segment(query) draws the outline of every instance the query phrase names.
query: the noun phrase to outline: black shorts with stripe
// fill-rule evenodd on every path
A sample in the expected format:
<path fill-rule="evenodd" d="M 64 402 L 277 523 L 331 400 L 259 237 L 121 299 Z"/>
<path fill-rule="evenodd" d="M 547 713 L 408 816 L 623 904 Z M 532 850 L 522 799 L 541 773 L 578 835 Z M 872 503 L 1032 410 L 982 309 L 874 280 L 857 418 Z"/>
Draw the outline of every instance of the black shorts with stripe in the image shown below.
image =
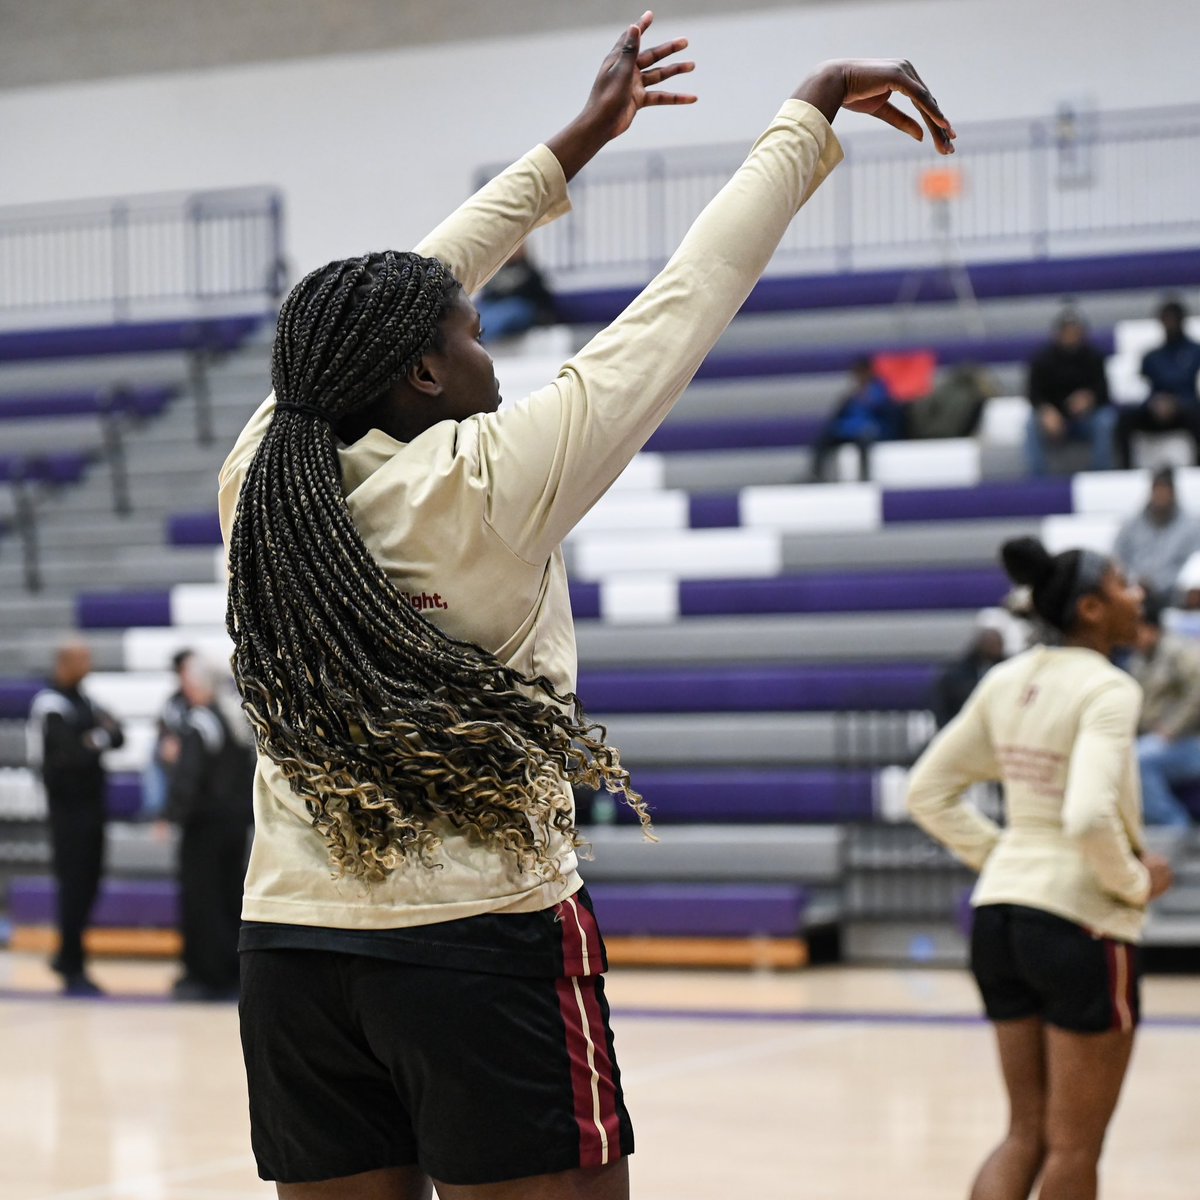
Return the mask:
<path fill-rule="evenodd" d="M 401 960 L 395 954 L 303 947 L 242 948 L 241 1025 L 249 1088 L 253 1148 L 262 1178 L 287 1183 L 316 1182 L 388 1167 L 415 1166 L 446 1184 L 476 1185 L 608 1164 L 633 1151 L 633 1132 L 623 1097 L 601 974 L 605 962 L 598 930 L 585 896 L 566 901 L 547 914 L 560 944 L 556 959 L 571 973 L 501 973 L 494 959 L 474 971 L 458 960 L 451 966 Z M 520 916 L 474 920 L 514 922 L 510 931 L 527 942 L 533 923 Z M 287 927 L 278 927 L 275 940 L 287 942 Z"/>
<path fill-rule="evenodd" d="M 975 908 L 971 947 L 971 965 L 989 1020 L 1002 1021 L 1036 1017 L 1064 1030 L 1080 1033 L 1134 1030 L 1140 1019 L 1140 987 L 1138 946 L 1098 935 L 1073 922 L 1043 910 L 1011 904 L 991 904 Z"/>

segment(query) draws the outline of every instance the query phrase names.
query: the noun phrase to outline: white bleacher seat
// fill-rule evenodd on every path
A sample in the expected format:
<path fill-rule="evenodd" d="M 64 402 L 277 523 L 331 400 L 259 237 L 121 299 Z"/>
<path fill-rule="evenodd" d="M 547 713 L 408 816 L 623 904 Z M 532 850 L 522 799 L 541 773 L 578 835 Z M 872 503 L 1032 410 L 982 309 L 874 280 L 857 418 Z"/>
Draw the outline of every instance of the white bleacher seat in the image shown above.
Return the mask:
<path fill-rule="evenodd" d="M 169 671 L 150 671 L 146 672 L 94 672 L 87 678 L 86 691 L 94 702 L 120 719 L 156 717 L 166 700 L 176 688 L 175 676 Z"/>
<path fill-rule="evenodd" d="M 218 627 L 224 624 L 226 612 L 226 586 L 220 583 L 207 584 L 183 584 L 172 587 L 170 594 L 170 605 L 172 625 L 176 627 Z"/>
<path fill-rule="evenodd" d="M 979 436 L 984 445 L 1008 447 L 1024 445 L 1030 412 L 1029 400 L 1023 396 L 1005 396 L 990 398 L 984 407 Z"/>
<path fill-rule="evenodd" d="M 1074 513 L 1087 515 L 1108 514 L 1123 517 L 1130 515 L 1145 505 L 1148 497 L 1150 477 L 1147 471 L 1116 471 L 1112 472 L 1078 472 L 1071 481 Z"/>
<path fill-rule="evenodd" d="M 608 493 L 602 497 L 571 534 L 572 540 L 585 533 L 630 530 L 670 530 L 687 529 L 689 520 L 689 497 L 685 492 L 677 490 L 638 491 L 630 488 Z"/>
<path fill-rule="evenodd" d="M 1108 514 L 1127 517 L 1144 507 L 1148 499 L 1151 471 L 1142 470 L 1103 472 L 1080 472 L 1072 479 L 1073 509 L 1076 514 Z M 1189 467 L 1175 471 L 1176 489 L 1180 505 L 1186 512 L 1200 512 L 1200 468 Z"/>
<path fill-rule="evenodd" d="M 183 649 L 191 649 L 215 665 L 228 664 L 233 651 L 232 643 L 224 628 L 223 621 L 206 628 L 199 627 L 180 629 L 172 627 L 134 628 L 125 631 L 122 640 L 122 656 L 126 670 L 133 672 L 158 671 L 168 667 L 174 654 Z"/>
<path fill-rule="evenodd" d="M 574 543 L 575 576 L 581 579 L 596 580 L 636 573 L 666 575 L 676 579 L 705 579 L 774 576 L 782 570 L 781 537 L 775 531 L 735 528 L 689 530 L 639 535 L 624 533 L 583 534 Z"/>
<path fill-rule="evenodd" d="M 872 481 L 881 487 L 894 489 L 975 486 L 982 478 L 979 444 L 973 439 L 955 438 L 905 441 L 881 443 L 872 449 L 870 458 Z"/>
<path fill-rule="evenodd" d="M 1042 520 L 1041 539 L 1049 551 L 1054 554 L 1077 548 L 1093 550 L 1103 554 L 1110 554 L 1123 519 L 1115 516 L 1070 514 L 1050 516 Z"/>
<path fill-rule="evenodd" d="M 1195 552 L 1186 560 L 1177 578 L 1177 587 L 1184 593 L 1195 590 L 1200 589 L 1200 552 Z"/>
<path fill-rule="evenodd" d="M 677 578 L 666 575 L 640 575 L 608 578 L 600 583 L 600 608 L 602 620 L 610 624 L 639 624 L 672 622 L 679 617 L 679 591 Z"/>
<path fill-rule="evenodd" d="M 1131 405 L 1139 403 L 1146 398 L 1147 386 L 1140 372 L 1142 356 L 1122 356 L 1118 354 L 1106 358 L 1105 369 L 1111 399 L 1118 405 Z"/>
<path fill-rule="evenodd" d="M 1196 445 L 1188 434 L 1180 431 L 1163 433 L 1140 433 L 1133 436 L 1131 444 L 1132 465 L 1137 468 L 1147 468 L 1151 470 L 1166 466 L 1181 468 L 1193 466 Z"/>
<path fill-rule="evenodd" d="M 665 466 L 662 455 L 652 452 L 644 452 L 636 455 L 614 482 L 613 490 L 647 491 L 662 488 L 664 484 Z"/>
<path fill-rule="evenodd" d="M 873 484 L 827 484 L 823 485 L 766 485 L 743 488 L 739 497 L 739 515 L 742 527 L 808 533 L 869 532 L 882 528 L 882 502 L 880 488 Z"/>

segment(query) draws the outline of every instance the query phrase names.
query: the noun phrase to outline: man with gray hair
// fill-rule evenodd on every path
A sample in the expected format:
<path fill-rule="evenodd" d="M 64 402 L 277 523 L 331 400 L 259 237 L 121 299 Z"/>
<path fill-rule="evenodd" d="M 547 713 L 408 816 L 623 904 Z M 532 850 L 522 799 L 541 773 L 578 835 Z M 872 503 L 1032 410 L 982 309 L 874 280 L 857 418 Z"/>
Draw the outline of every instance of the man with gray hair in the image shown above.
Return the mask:
<path fill-rule="evenodd" d="M 1171 600 L 1181 570 L 1190 556 L 1200 548 L 1200 523 L 1181 509 L 1178 502 L 1173 471 L 1167 467 L 1155 471 L 1146 507 L 1122 526 L 1114 546 L 1114 554 L 1131 576 L 1156 596 L 1165 600 Z"/>
<path fill-rule="evenodd" d="M 238 980 L 238 941 L 247 838 L 252 820 L 252 793 L 255 759 L 249 727 L 236 704 L 222 696 L 220 676 L 199 655 L 191 655 L 183 665 L 180 675 L 181 690 L 188 707 L 182 725 L 179 756 L 171 775 L 167 815 L 180 826 L 179 871 L 184 973 L 174 986 L 174 997 L 181 1000 L 213 1000 L 236 997 Z"/>

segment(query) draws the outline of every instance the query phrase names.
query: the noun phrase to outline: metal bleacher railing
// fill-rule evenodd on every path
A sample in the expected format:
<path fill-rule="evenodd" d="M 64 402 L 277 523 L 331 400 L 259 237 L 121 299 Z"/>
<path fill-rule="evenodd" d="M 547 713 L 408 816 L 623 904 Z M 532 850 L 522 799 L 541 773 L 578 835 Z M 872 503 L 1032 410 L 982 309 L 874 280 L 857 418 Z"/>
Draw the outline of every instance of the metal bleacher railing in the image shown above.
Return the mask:
<path fill-rule="evenodd" d="M 56 320 L 68 315 L 99 323 L 234 310 L 277 298 L 283 279 L 282 196 L 276 189 L 262 187 L 0 208 L 0 322 L 23 325 L 41 313 Z"/>
<path fill-rule="evenodd" d="M 775 258 L 775 268 L 801 274 L 910 268 L 945 260 L 949 243 L 963 260 L 1013 260 L 1175 248 L 1200 234 L 1200 105 L 1165 109 L 1097 112 L 1063 110 L 1050 118 L 976 123 L 959 127 L 958 153 L 950 160 L 933 159 L 928 147 L 891 134 L 850 133 L 842 138 L 847 160 L 825 184 L 787 234 Z M 646 276 L 665 263 L 701 206 L 721 187 L 744 156 L 745 146 L 713 146 L 603 156 L 572 184 L 573 213 L 534 235 L 538 260 L 567 288 Z"/>
<path fill-rule="evenodd" d="M 36 359 L 168 351 L 185 352 L 198 441 L 209 442 L 213 437 L 208 367 L 242 335 L 239 331 L 276 309 L 285 283 L 282 194 L 274 188 L 256 187 L 0 208 L 0 335 L 6 343 L 0 359 Z M 127 515 L 131 507 L 123 438 L 125 426 L 139 411 L 132 388 L 102 371 L 93 404 L 82 396 L 72 415 L 95 415 L 99 443 L 92 449 L 110 468 L 114 511 Z M 0 466 L 10 485 L 10 523 L 19 538 L 27 590 L 41 588 L 37 495 L 44 482 L 44 454 L 7 455 Z M 26 411 L 34 405 L 28 397 L 18 397 Z"/>

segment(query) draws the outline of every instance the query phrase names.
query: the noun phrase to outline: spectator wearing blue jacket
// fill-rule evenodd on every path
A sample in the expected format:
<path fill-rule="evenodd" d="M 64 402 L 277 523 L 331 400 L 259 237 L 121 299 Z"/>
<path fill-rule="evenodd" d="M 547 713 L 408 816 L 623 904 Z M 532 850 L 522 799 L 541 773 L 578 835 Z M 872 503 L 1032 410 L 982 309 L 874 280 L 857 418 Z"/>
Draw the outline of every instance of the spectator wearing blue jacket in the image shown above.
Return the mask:
<path fill-rule="evenodd" d="M 1130 465 L 1132 436 L 1135 432 L 1158 433 L 1181 431 L 1188 433 L 1193 441 L 1195 461 L 1200 461 L 1200 403 L 1197 396 L 1197 378 L 1200 373 L 1200 345 L 1188 337 L 1185 331 L 1186 310 L 1178 300 L 1169 300 L 1161 306 L 1158 316 L 1164 331 L 1163 344 L 1145 355 L 1141 372 L 1148 384 L 1148 395 L 1145 401 L 1122 412 L 1117 426 L 1116 439 L 1119 463 L 1126 468 Z"/>
<path fill-rule="evenodd" d="M 894 440 L 903 436 L 903 411 L 890 395 L 885 384 L 875 373 L 870 359 L 865 357 L 857 360 L 852 367 L 852 385 L 815 443 L 812 475 L 815 482 L 826 479 L 829 458 L 835 449 L 843 445 L 852 444 L 858 447 L 861 458 L 861 479 L 870 478 L 870 449 L 876 442 Z"/>

